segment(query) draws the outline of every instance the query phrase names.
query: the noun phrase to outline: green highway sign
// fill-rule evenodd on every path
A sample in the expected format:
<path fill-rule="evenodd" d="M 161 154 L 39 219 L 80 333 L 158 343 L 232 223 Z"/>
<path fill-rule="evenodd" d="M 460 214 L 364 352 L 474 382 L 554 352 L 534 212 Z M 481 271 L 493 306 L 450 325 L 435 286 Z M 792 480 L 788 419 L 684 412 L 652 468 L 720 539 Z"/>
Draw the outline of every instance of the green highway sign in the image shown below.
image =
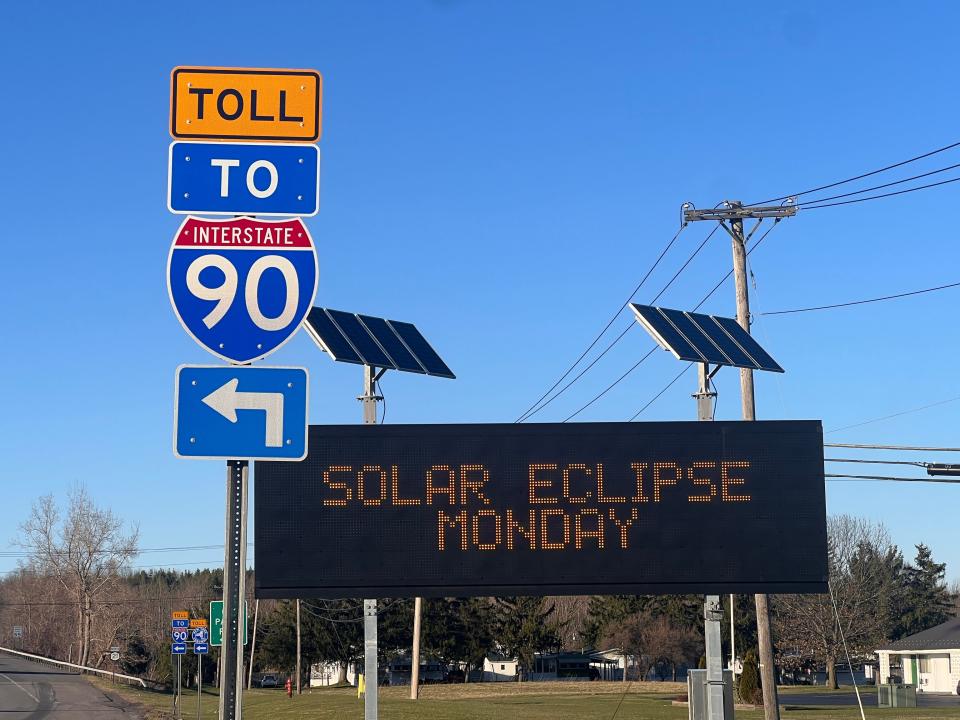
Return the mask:
<path fill-rule="evenodd" d="M 222 646 L 223 601 L 210 601 L 210 640 L 209 644 L 212 646 Z M 248 610 L 246 600 L 244 603 L 244 633 L 243 644 L 247 646 L 248 638 Z"/>

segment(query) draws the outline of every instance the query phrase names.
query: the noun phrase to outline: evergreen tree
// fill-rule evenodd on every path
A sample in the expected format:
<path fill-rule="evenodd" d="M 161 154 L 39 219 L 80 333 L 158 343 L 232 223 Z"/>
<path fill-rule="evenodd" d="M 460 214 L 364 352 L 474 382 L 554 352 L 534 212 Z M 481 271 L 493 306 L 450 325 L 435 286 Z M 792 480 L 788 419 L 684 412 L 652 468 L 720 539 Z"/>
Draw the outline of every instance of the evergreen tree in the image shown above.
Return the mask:
<path fill-rule="evenodd" d="M 916 545 L 917 554 L 913 565 L 906 567 L 904 575 L 904 592 L 902 622 L 894 629 L 897 637 L 911 635 L 949 620 L 952 603 L 952 598 L 945 581 L 945 564 L 933 562 L 931 550 L 923 543 Z"/>
<path fill-rule="evenodd" d="M 615 626 L 621 623 L 627 618 L 642 612 L 646 609 L 651 600 L 650 596 L 619 596 L 591 596 L 588 607 L 588 619 L 584 627 L 584 640 L 587 645 L 597 648 L 608 635 Z"/>
<path fill-rule="evenodd" d="M 763 700 L 758 661 L 755 650 L 752 649 L 746 653 L 743 662 L 743 670 L 740 676 L 738 687 L 738 694 L 743 702 L 755 704 L 762 704 Z"/>
<path fill-rule="evenodd" d="M 533 669 L 534 654 L 556 646 L 557 642 L 556 629 L 549 617 L 553 611 L 553 606 L 546 603 L 542 597 L 505 597 L 496 599 L 496 615 L 497 639 L 504 653 L 517 657 L 522 670 L 529 672 Z"/>

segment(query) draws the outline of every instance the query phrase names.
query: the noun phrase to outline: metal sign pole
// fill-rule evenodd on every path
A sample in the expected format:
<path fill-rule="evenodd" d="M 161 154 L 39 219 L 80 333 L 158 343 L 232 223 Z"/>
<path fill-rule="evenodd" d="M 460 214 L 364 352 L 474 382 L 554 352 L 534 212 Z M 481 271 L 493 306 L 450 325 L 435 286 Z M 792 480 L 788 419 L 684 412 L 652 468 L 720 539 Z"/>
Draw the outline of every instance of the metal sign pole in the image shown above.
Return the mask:
<path fill-rule="evenodd" d="M 364 630 L 364 682 L 365 686 L 364 699 L 364 720 L 378 720 L 378 649 L 377 626 L 377 599 L 364 599 L 363 604 Z M 379 376 L 373 366 L 364 365 L 364 393 L 360 398 L 362 404 L 364 424 L 377 424 L 377 403 L 380 398 L 376 393 L 376 381 Z"/>
<path fill-rule="evenodd" d="M 716 595 L 707 595 L 704 601 L 704 627 L 707 682 L 707 715 L 710 720 L 725 720 L 724 711 L 721 633 L 722 607 L 720 597 Z M 714 401 L 717 394 L 710 389 L 710 370 L 708 364 L 702 362 L 698 367 L 698 391 L 694 396 L 697 402 L 698 421 L 712 421 L 714 417 Z"/>
<path fill-rule="evenodd" d="M 228 460 L 227 465 L 227 494 L 226 541 L 223 593 L 222 672 L 219 712 L 219 720 L 240 720 L 242 714 L 241 699 L 243 680 L 243 661 L 242 652 L 244 627 L 241 610 L 245 588 L 247 505 L 247 493 L 249 462 L 242 460 Z"/>
<path fill-rule="evenodd" d="M 378 720 L 378 670 L 377 601 L 373 599 L 365 599 L 363 602 L 364 614 L 365 691 L 364 696 L 364 720 Z"/>
<path fill-rule="evenodd" d="M 198 654 L 198 671 L 197 675 L 198 683 L 197 710 L 197 719 L 200 720 L 201 714 L 202 683 L 202 660 L 203 654 Z"/>

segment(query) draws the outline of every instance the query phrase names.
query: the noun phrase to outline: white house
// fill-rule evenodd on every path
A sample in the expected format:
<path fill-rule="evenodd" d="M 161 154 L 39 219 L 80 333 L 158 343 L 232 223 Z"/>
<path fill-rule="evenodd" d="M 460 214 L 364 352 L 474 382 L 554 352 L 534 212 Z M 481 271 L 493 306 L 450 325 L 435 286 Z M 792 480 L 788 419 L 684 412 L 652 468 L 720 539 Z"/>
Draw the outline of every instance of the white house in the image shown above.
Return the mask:
<path fill-rule="evenodd" d="M 954 618 L 942 624 L 902 639 L 876 651 L 879 657 L 879 679 L 881 683 L 900 682 L 915 685 L 918 691 L 957 694 L 960 687 L 960 618 Z"/>
<path fill-rule="evenodd" d="M 483 676 L 483 681 L 488 682 L 498 682 L 515 681 L 518 669 L 518 659 L 499 655 L 490 655 L 484 659 Z"/>
<path fill-rule="evenodd" d="M 347 663 L 344 674 L 344 667 L 342 663 L 332 663 L 320 663 L 311 665 L 309 687 L 326 687 L 335 685 L 343 679 L 349 684 L 355 686 L 357 681 L 358 669 L 355 663 Z"/>

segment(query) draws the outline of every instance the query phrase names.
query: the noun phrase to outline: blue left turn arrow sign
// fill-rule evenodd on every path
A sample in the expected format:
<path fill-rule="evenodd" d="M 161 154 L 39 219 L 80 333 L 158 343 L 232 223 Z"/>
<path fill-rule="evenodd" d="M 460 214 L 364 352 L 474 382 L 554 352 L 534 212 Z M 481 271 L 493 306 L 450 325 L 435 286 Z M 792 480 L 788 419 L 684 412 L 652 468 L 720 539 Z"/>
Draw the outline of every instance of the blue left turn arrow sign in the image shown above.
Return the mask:
<path fill-rule="evenodd" d="M 174 452 L 178 457 L 199 458 L 301 461 L 307 455 L 307 422 L 308 374 L 305 368 L 263 367 L 181 366 L 176 375 L 174 431 Z"/>

